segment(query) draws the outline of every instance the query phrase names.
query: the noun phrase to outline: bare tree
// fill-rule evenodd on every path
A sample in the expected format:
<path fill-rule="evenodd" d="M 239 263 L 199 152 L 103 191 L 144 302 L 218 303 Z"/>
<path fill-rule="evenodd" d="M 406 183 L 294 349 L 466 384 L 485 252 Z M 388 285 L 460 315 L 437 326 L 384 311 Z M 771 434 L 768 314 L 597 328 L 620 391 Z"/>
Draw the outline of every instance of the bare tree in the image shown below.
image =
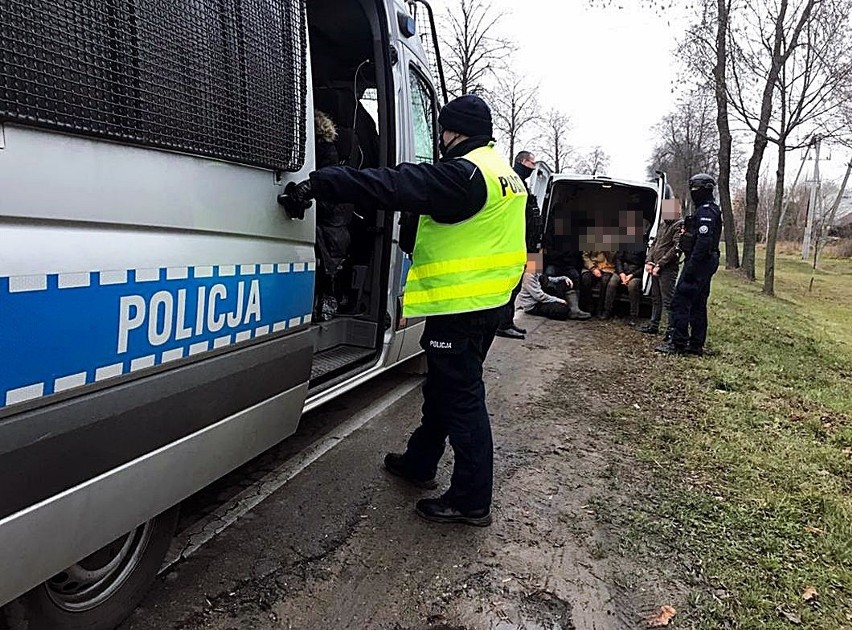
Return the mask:
<path fill-rule="evenodd" d="M 789 0 L 747 0 L 739 13 L 737 27 L 729 30 L 731 80 L 727 86 L 729 102 L 738 116 L 754 134 L 752 152 L 746 173 L 746 200 L 744 222 L 742 270 L 747 279 L 754 280 L 757 233 L 756 219 L 758 210 L 760 169 L 769 139 L 769 132 L 775 101 L 775 93 L 781 72 L 799 43 L 803 30 L 808 23 L 815 6 L 822 4 L 826 0 L 805 0 L 798 6 L 791 7 Z"/>
<path fill-rule="evenodd" d="M 831 137 L 845 130 L 843 106 L 852 77 L 852 58 L 849 53 L 850 45 L 850 30 L 841 26 L 848 24 L 851 8 L 849 0 L 830 0 L 815 6 L 803 29 L 800 44 L 792 50 L 778 77 L 776 87 L 779 110 L 777 117 L 769 126 L 769 141 L 777 145 L 778 151 L 775 192 L 772 211 L 768 224 L 763 292 L 774 296 L 775 254 L 777 237 L 784 203 L 786 160 L 787 151 L 803 147 L 802 143 L 790 142 L 796 132 L 802 128 L 819 130 L 820 135 Z"/>
<path fill-rule="evenodd" d="M 570 119 L 566 114 L 554 108 L 548 111 L 540 121 L 540 128 L 541 132 L 540 141 L 542 145 L 541 153 L 554 168 L 554 172 L 560 173 L 567 163 L 572 151 L 566 137 L 570 127 Z"/>
<path fill-rule="evenodd" d="M 600 146 L 596 146 L 583 156 L 582 156 L 574 162 L 574 168 L 577 172 L 590 174 L 593 177 L 597 175 L 606 173 L 610 164 L 610 156 Z"/>
<path fill-rule="evenodd" d="M 725 232 L 726 268 L 731 269 L 739 268 L 740 263 L 736 227 L 733 217 L 730 184 L 732 149 L 732 136 L 729 122 L 727 94 L 726 90 L 727 78 L 726 72 L 727 48 L 726 44 L 732 7 L 732 0 L 717 0 L 715 60 L 713 73 L 714 81 L 714 92 L 717 105 L 717 127 L 719 138 L 718 161 L 719 174 L 718 179 L 718 187 Z"/>
<path fill-rule="evenodd" d="M 454 4 L 447 11 L 446 28 L 442 38 L 443 65 L 446 71 L 447 88 L 452 98 L 471 93 L 483 93 L 486 89 L 486 85 L 495 68 L 505 61 L 513 51 L 511 43 L 497 35 L 497 29 L 503 14 L 493 10 L 485 0 L 454 0 Z"/>
<path fill-rule="evenodd" d="M 697 9 L 696 18 L 680 48 L 680 55 L 689 70 L 712 85 L 716 104 L 716 124 L 718 135 L 718 191 L 724 226 L 726 269 L 737 269 L 740 264 L 737 236 L 738 232 L 731 194 L 731 180 L 733 137 L 729 119 L 729 102 L 727 88 L 728 42 L 731 25 L 731 15 L 739 11 L 740 0 L 700 0 L 695 5 Z"/>
<path fill-rule="evenodd" d="M 495 127 L 504 135 L 507 142 L 510 161 L 514 158 L 518 139 L 523 130 L 540 119 L 541 115 L 537 98 L 538 90 L 537 86 L 528 86 L 522 78 L 516 78 L 510 84 L 494 89 L 491 94 L 492 112 L 494 119 Z"/>
<path fill-rule="evenodd" d="M 689 199 L 688 179 L 694 174 L 703 172 L 716 176 L 718 169 L 718 132 L 715 119 L 716 109 L 711 89 L 705 86 L 688 93 L 678 100 L 675 110 L 668 114 L 655 126 L 654 130 L 659 139 L 653 150 L 648 167 L 648 176 L 652 178 L 657 170 L 667 172 L 668 180 L 677 197 L 687 203 Z"/>
<path fill-rule="evenodd" d="M 732 269 L 740 267 L 739 251 L 737 237 L 738 230 L 731 195 L 731 177 L 733 150 L 733 138 L 729 121 L 728 72 L 728 45 L 731 28 L 731 16 L 739 12 L 739 5 L 750 0 L 696 0 L 690 4 L 696 11 L 696 18 L 680 47 L 680 56 L 687 68 L 698 76 L 710 80 L 713 86 L 716 103 L 716 122 L 718 133 L 718 188 L 724 228 L 726 268 Z M 637 0 L 640 6 L 663 16 L 672 4 L 659 0 Z M 622 8 L 622 3 L 617 4 L 612 0 L 588 0 L 589 6 L 609 8 L 615 6 Z"/>

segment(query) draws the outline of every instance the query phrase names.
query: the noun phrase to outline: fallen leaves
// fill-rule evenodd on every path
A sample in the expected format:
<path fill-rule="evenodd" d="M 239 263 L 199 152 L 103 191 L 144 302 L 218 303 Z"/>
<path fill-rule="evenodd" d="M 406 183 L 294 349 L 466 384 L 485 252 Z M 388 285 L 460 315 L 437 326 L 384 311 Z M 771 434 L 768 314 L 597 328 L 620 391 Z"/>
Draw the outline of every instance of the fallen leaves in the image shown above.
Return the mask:
<path fill-rule="evenodd" d="M 815 601 L 818 597 L 818 593 L 816 589 L 812 586 L 808 586 L 802 593 L 802 597 L 803 601 L 808 602 Z"/>
<path fill-rule="evenodd" d="M 779 614 L 783 617 L 789 622 L 795 625 L 801 625 L 802 621 L 801 616 L 795 613 L 791 612 L 779 607 L 777 610 Z"/>
<path fill-rule="evenodd" d="M 663 627 L 668 626 L 677 613 L 675 608 L 668 605 L 663 605 L 655 615 L 646 620 L 647 627 Z"/>

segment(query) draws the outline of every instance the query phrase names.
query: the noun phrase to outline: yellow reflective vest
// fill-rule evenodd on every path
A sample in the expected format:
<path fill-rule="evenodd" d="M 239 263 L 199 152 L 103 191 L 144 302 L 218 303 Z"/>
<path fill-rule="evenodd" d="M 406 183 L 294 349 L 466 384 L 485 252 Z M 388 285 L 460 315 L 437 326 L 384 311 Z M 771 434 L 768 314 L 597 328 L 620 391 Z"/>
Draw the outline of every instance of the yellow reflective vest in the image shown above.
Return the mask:
<path fill-rule="evenodd" d="M 473 150 L 463 157 L 477 166 L 483 174 L 487 188 L 487 199 L 483 208 L 472 217 L 462 222 L 453 224 L 438 223 L 428 216 L 420 217 L 412 264 L 406 283 L 403 301 L 403 317 L 415 317 L 462 313 L 498 307 L 507 303 L 523 272 L 526 261 L 525 226 L 526 188 L 506 159 L 495 150 L 493 144 Z"/>

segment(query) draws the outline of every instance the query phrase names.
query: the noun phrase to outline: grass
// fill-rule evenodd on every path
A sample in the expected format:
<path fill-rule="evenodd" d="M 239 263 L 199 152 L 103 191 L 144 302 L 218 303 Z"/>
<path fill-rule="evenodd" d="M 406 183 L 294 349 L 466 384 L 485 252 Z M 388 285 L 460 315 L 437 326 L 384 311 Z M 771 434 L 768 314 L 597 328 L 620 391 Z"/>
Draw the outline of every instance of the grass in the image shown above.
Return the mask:
<path fill-rule="evenodd" d="M 625 538 L 655 540 L 658 551 L 671 548 L 682 559 L 693 591 L 677 622 L 680 627 L 767 629 L 795 628 L 852 629 L 852 260 L 823 259 L 810 294 L 811 267 L 792 256 L 782 256 L 778 261 L 775 299 L 760 294 L 760 283 L 750 284 L 737 274 L 723 271 L 715 277 L 710 307 L 710 346 L 714 354 L 701 360 L 684 357 L 655 359 L 653 369 L 666 368 L 655 382 L 641 410 L 620 408 L 614 415 L 654 477 L 652 505 L 625 515 Z M 801 596 L 808 586 L 817 590 L 817 597 L 807 602 Z"/>

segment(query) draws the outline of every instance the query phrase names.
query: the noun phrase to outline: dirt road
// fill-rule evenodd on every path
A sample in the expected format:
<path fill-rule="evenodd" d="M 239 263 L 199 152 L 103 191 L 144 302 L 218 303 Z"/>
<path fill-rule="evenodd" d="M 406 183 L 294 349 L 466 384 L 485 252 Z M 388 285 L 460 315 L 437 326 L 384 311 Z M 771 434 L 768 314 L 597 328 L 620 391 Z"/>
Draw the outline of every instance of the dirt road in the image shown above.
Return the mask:
<path fill-rule="evenodd" d="M 560 323 L 521 317 L 530 331 L 525 342 L 497 339 L 486 364 L 489 408 L 493 422 L 496 453 L 494 525 L 484 529 L 429 524 L 415 516 L 413 503 L 424 494 L 389 476 L 379 466 L 385 451 L 402 449 L 406 436 L 419 420 L 420 393 L 415 390 L 341 443 L 186 560 L 169 570 L 122 630 L 334 628 L 421 629 L 609 629 L 642 627 L 650 611 L 677 599 L 677 590 L 661 571 L 642 559 L 641 547 L 624 550 L 618 531 L 601 516 L 609 504 L 628 501 L 642 490 L 642 471 L 631 458 L 629 446 L 617 444 L 608 428 L 610 411 L 631 402 L 639 385 L 629 367 L 647 359 L 651 342 L 618 322 Z M 442 485 L 448 484 L 451 462 L 447 460 L 438 475 Z M 349 400 L 354 410 L 365 401 Z"/>

